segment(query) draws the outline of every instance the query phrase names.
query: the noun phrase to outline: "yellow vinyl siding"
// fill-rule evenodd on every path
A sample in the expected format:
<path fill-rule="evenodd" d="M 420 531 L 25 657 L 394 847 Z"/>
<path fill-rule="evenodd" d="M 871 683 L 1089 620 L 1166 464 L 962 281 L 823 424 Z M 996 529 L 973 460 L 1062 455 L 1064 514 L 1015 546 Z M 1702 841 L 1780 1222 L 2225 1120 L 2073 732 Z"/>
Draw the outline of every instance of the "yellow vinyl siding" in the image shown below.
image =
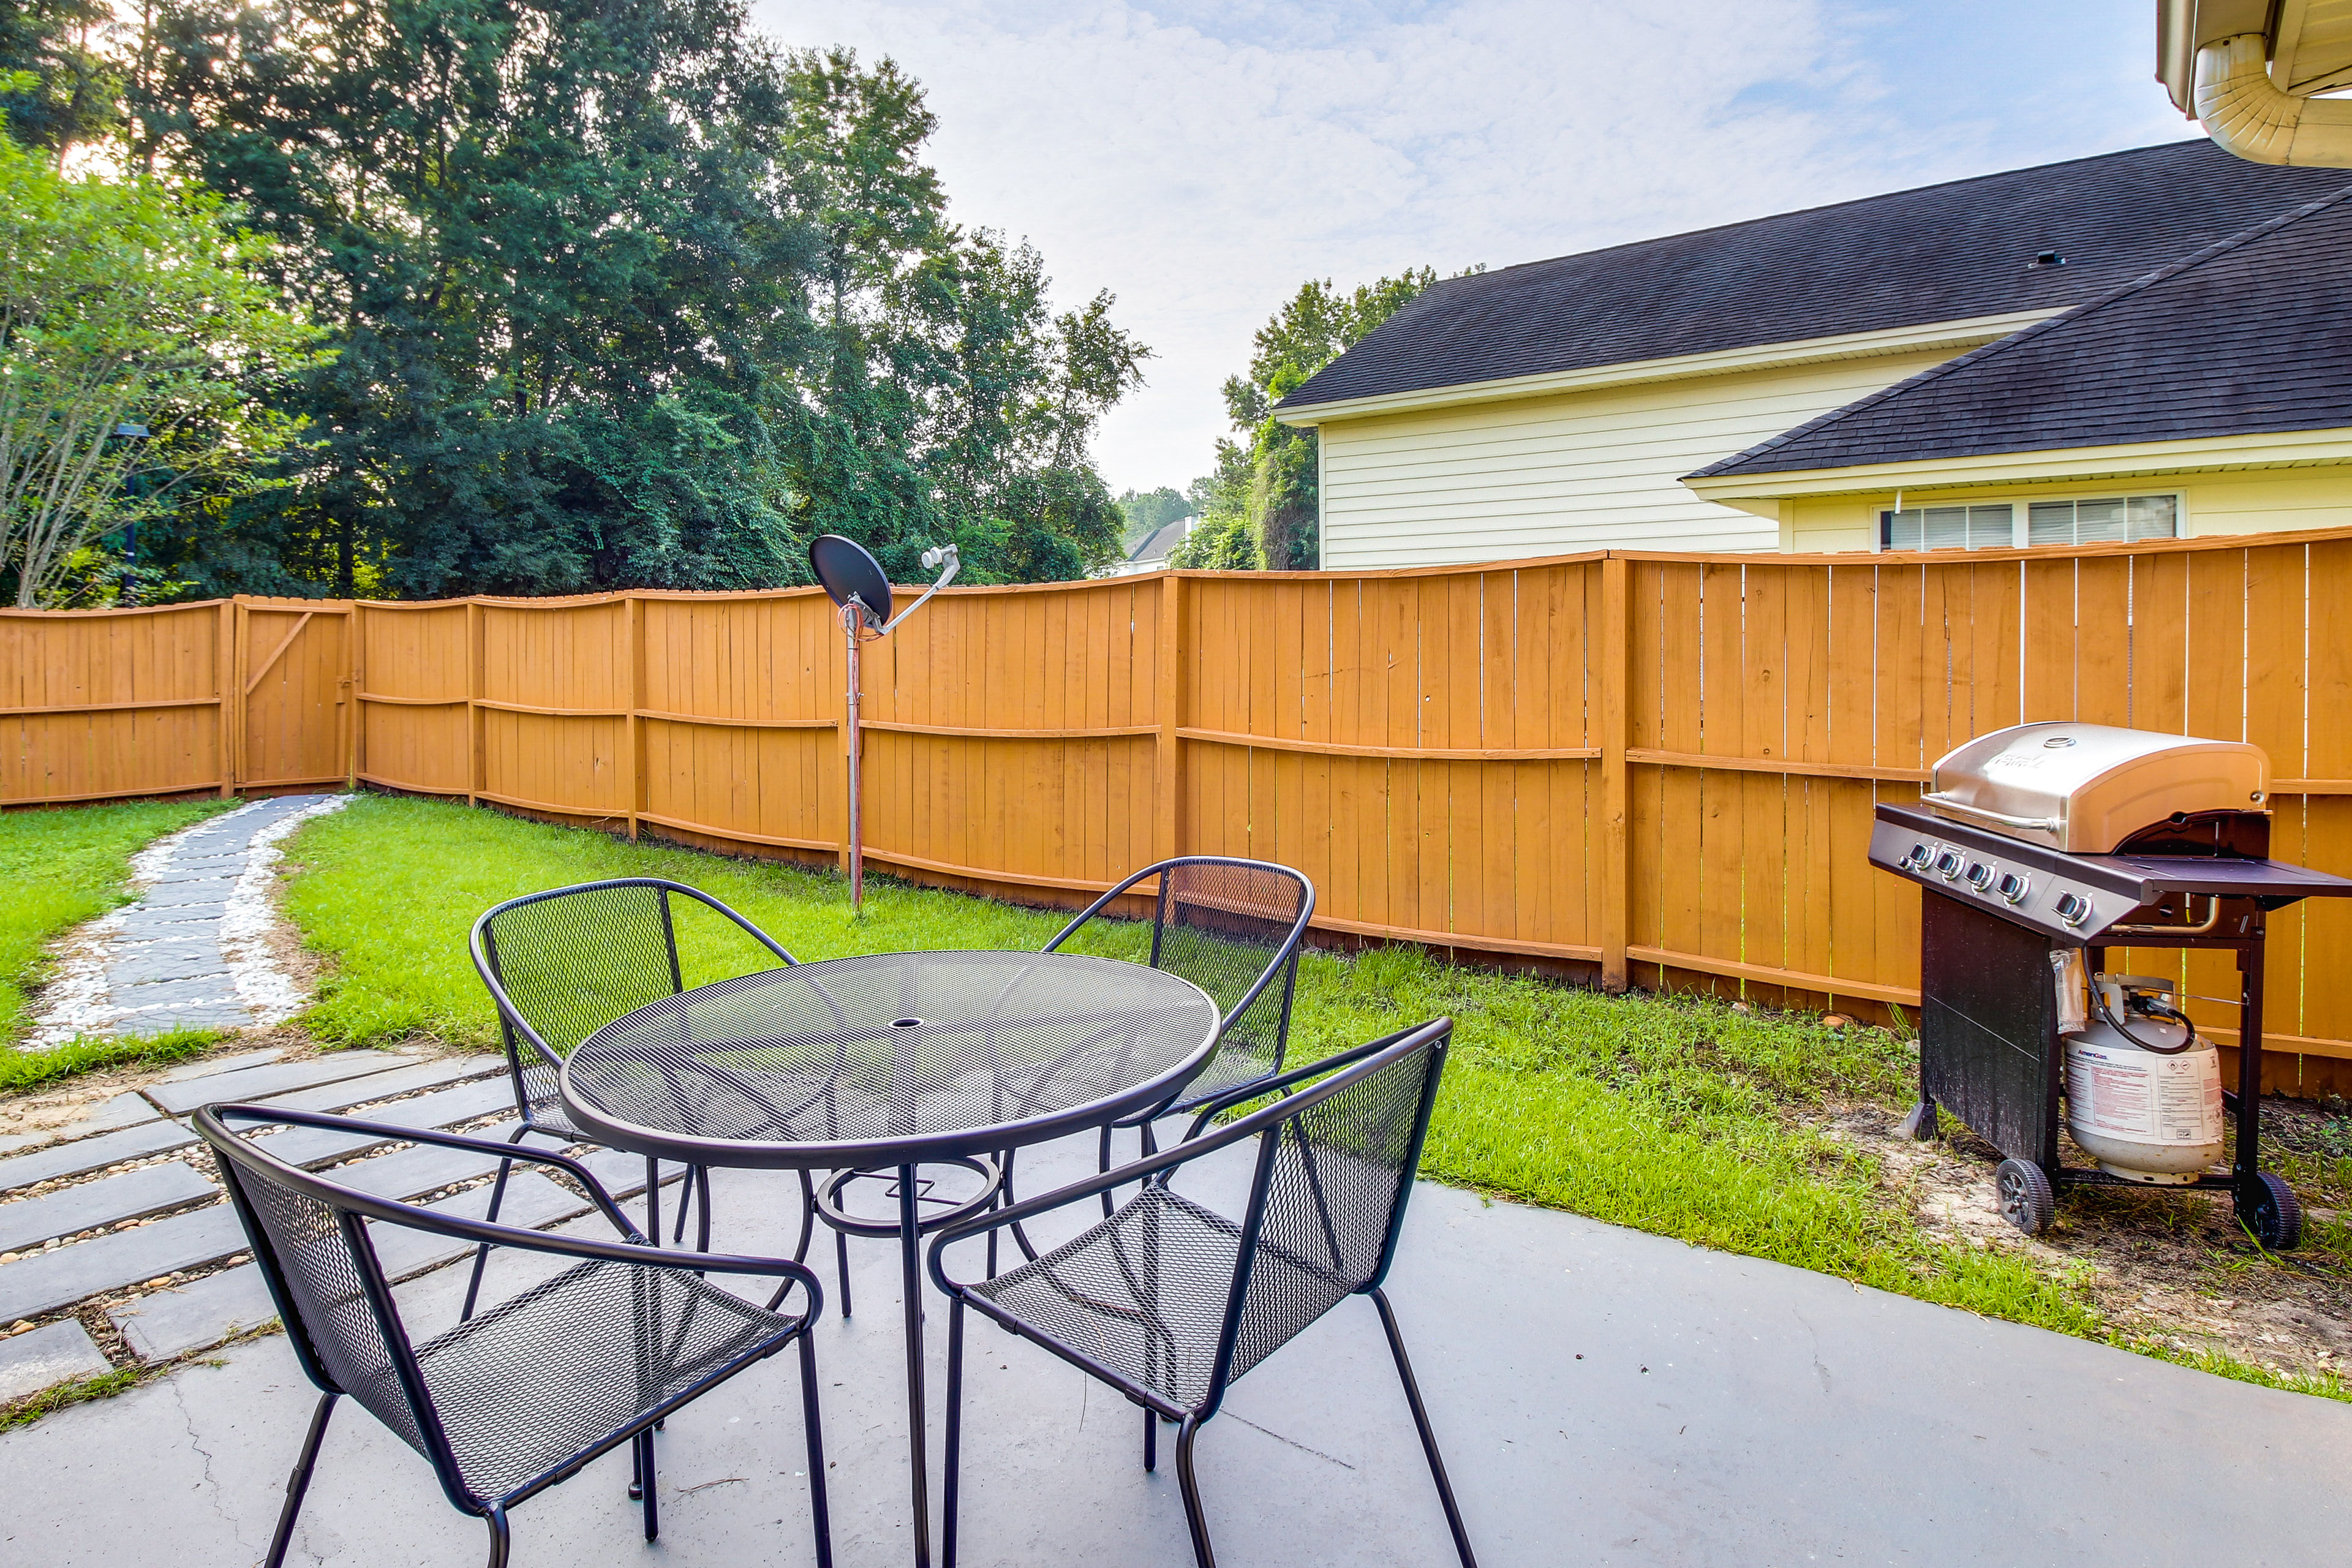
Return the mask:
<path fill-rule="evenodd" d="M 1774 521 L 1695 498 L 1679 477 L 1954 356 L 1958 349 L 1933 350 L 1340 420 L 1321 425 L 1323 560 L 1328 569 L 1351 570 L 1509 559 L 1603 547 L 1681 550 L 1773 549 L 1782 542 Z"/>
<path fill-rule="evenodd" d="M 2183 537 L 2352 525 L 2352 466 L 2328 466 L 1938 488 L 1906 487 L 1901 494 L 1905 507 L 2169 493 L 2183 497 Z M 1874 494 L 1790 498 L 1779 502 L 1785 521 L 1780 534 L 1781 547 L 1801 552 L 1866 551 L 1877 548 L 1879 513 L 1894 505 L 1896 495 L 1891 490 Z"/>

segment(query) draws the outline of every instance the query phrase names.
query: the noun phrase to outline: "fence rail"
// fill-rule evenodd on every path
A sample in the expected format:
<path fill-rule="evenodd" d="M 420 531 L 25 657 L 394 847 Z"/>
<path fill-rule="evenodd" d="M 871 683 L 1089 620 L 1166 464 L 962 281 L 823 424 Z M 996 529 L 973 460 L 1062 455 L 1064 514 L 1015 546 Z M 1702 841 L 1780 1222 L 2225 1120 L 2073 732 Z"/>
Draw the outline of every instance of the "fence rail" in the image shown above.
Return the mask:
<path fill-rule="evenodd" d="M 2352 874 L 2352 529 L 2071 550 L 1823 556 L 1599 553 L 1480 566 L 1361 574 L 1175 574 L 1011 588 L 950 589 L 866 658 L 866 853 L 913 876 L 1059 898 L 1108 887 L 1137 866 L 1177 851 L 1246 854 L 1296 865 L 1317 881 L 1323 928 L 1591 968 L 1606 983 L 1717 986 L 1789 1005 L 1909 1005 L 1916 1000 L 1917 895 L 1865 861 L 1874 805 L 1915 796 L 1935 758 L 1974 733 L 2025 721 L 2071 719 L 2255 741 L 2273 756 L 2278 855 Z M 838 853 L 845 823 L 840 634 L 821 595 L 796 591 L 395 603 L 248 599 L 110 613 L 0 613 L 0 805 L 363 782 L 800 858 Z M 2352 910 L 2328 901 L 2273 917 L 2273 1079 L 2287 1086 L 2352 1086 Z M 2221 993 L 2220 958 L 2141 952 L 2132 965 L 2179 967 L 2192 992 Z"/>

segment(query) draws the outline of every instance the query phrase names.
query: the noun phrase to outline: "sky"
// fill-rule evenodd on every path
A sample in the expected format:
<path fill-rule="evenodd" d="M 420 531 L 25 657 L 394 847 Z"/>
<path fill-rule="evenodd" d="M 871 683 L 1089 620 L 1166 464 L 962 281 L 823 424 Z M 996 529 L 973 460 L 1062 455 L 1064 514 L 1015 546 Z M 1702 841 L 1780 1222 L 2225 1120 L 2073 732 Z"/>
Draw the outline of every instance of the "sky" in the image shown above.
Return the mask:
<path fill-rule="evenodd" d="M 1152 348 L 1147 382 L 1108 416 L 1094 452 L 1113 490 L 1183 485 L 1208 469 L 1226 423 L 1218 387 L 1247 365 L 1251 334 L 1308 278 L 1328 278 L 1343 288 L 1412 267 L 1497 267 L 1970 175 L 2192 136 L 2155 80 L 2152 0 L 751 0 L 754 26 L 786 47 L 852 46 L 866 59 L 891 56 L 923 83 L 940 126 L 929 150 L 960 223 L 1037 245 L 1062 309 L 1111 289 L 1115 321 Z"/>

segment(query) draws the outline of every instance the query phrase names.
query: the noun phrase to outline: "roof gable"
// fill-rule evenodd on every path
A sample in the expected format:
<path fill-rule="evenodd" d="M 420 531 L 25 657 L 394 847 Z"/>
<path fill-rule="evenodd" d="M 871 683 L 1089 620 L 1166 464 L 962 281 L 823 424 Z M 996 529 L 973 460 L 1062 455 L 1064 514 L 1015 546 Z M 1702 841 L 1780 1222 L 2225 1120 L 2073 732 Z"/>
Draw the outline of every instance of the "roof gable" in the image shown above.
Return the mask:
<path fill-rule="evenodd" d="M 2342 171 L 2276 168 L 2247 163 L 2200 139 L 1936 185 L 1441 281 L 1282 401 L 1283 409 L 1604 365 L 2078 305 L 2168 262 L 2341 187 Z M 2064 266 L 2036 265 L 2045 251 L 2065 257 Z"/>
<path fill-rule="evenodd" d="M 2352 187 L 2217 244 L 2073 310 L 1822 416 L 1689 477 L 1698 479 L 2352 426 Z"/>

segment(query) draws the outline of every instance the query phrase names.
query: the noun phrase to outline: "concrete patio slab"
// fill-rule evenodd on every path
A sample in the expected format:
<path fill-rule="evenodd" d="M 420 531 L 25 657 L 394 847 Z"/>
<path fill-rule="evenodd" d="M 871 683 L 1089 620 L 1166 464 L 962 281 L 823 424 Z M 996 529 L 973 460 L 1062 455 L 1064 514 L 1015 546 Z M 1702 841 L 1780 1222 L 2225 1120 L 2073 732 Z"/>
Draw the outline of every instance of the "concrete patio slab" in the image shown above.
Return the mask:
<path fill-rule="evenodd" d="M 354 1049 L 289 1062 L 275 1062 L 155 1087 L 149 1091 L 150 1098 L 167 1110 L 181 1114 L 210 1101 L 254 1100 L 332 1081 L 356 1079 L 415 1065 L 416 1057 Z"/>
<path fill-rule="evenodd" d="M 195 1135 L 178 1122 L 164 1121 L 138 1125 L 101 1135 L 43 1147 L 0 1161 L 0 1191 L 7 1191 L 68 1175 L 101 1169 L 108 1165 L 158 1153 L 195 1142 Z"/>
<path fill-rule="evenodd" d="M 1391 1292 L 1480 1553 L 1488 1567 L 1611 1563 L 2263 1564 L 2337 1561 L 2352 1514 L 2338 1481 L 2352 1456 L 2352 1410 L 1581 1219 L 1423 1186 L 1408 1220 Z M 108 1401 L 66 1411 L 0 1437 L 0 1485 L 12 1498 L 0 1548 L 16 1561 L 128 1568 L 241 1568 L 261 1555 L 313 1395 L 275 1335 Z M 1371 1309 L 1349 1301 L 1243 1380 L 1199 1443 L 1202 1491 L 1228 1566 L 1450 1563 L 1444 1526 Z M 1171 1466 L 1139 1470 L 1140 1415 L 1036 1348 L 974 1324 L 969 1369 L 964 1563 L 1174 1568 L 1191 1562 Z M 624 1494 L 627 1459 L 612 1455 L 516 1512 L 516 1568 L 803 1564 L 811 1561 L 795 1367 L 785 1358 L 756 1367 L 672 1420 L 661 1440 L 664 1538 L 648 1549 Z M 852 1565 L 909 1562 L 896 1251 L 853 1243 L 856 1315 L 816 1331 L 839 1562 Z M 291 1562 L 349 1568 L 479 1561 L 483 1529 L 450 1510 L 414 1451 L 348 1405 L 331 1429 Z M 788 1248 L 800 1219 L 790 1176 L 719 1172 L 719 1245 L 736 1251 Z M 451 1267 L 399 1289 L 420 1336 L 453 1321 L 467 1271 Z M 1090 1147 L 1023 1158 L 1026 1191 L 1092 1164 Z M 935 1301 L 930 1331 L 934 1464 L 946 1321 Z M 494 1296 L 533 1277 L 500 1259 Z"/>

